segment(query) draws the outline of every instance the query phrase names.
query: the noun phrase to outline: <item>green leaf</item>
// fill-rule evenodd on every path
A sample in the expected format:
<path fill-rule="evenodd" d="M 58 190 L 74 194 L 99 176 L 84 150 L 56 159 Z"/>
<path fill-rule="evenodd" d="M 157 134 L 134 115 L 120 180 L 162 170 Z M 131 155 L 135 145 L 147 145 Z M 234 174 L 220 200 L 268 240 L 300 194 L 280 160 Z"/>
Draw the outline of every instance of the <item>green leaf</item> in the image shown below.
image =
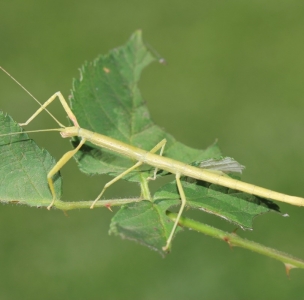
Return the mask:
<path fill-rule="evenodd" d="M 168 200 L 156 204 L 149 201 L 144 201 L 137 203 L 126 205 L 121 208 L 112 219 L 111 222 L 109 233 L 114 235 L 118 235 L 124 238 L 136 241 L 152 249 L 157 251 L 163 256 L 164 252 L 161 247 L 164 247 L 172 229 L 174 223 L 166 214 L 167 209 L 173 205 L 177 205 L 181 201 L 172 200 Z M 176 231 L 180 230 L 179 226 Z"/>
<path fill-rule="evenodd" d="M 0 201 L 4 202 L 26 204 L 30 206 L 48 206 L 52 199 L 52 195 L 49 189 L 47 178 L 47 174 L 55 164 L 55 161 L 47 151 L 38 147 L 33 140 L 29 139 L 28 134 L 23 133 L 7 136 L 0 136 L 0 152 L 1 156 L 0 163 Z M 11 117 L 0 111 L 0 134 L 7 134 L 21 132 L 21 128 Z M 55 189 L 58 199 L 61 195 L 61 178 L 57 174 L 54 179 Z"/>
<path fill-rule="evenodd" d="M 148 109 L 141 95 L 137 85 L 142 71 L 147 65 L 156 60 L 142 41 L 141 31 L 136 31 L 124 46 L 114 49 L 107 55 L 99 57 L 91 63 L 86 63 L 81 69 L 81 75 L 79 80 L 74 80 L 71 101 L 72 110 L 77 117 L 81 127 L 112 137 L 118 140 L 146 150 L 150 150 L 163 139 L 167 139 L 164 155 L 187 163 L 194 161 L 220 157 L 220 152 L 217 145 L 213 145 L 206 150 L 193 149 L 176 141 L 173 137 L 154 124 L 150 118 Z M 101 149 L 91 144 L 83 147 L 76 156 L 80 169 L 84 172 L 90 174 L 108 174 L 116 177 L 135 163 L 132 159 L 126 158 L 107 150 Z M 140 168 L 141 178 L 151 176 L 152 167 L 145 165 Z M 139 182 L 138 169 L 123 178 Z M 73 142 L 77 145 L 77 140 Z"/>
<path fill-rule="evenodd" d="M 202 210 L 208 213 L 214 214 L 245 229 L 251 229 L 253 224 L 253 219 L 257 216 L 271 211 L 275 212 L 279 212 L 279 206 L 270 201 L 248 194 L 217 185 L 191 179 L 189 183 L 189 178 L 182 177 L 182 184 L 187 200 L 187 207 Z M 154 201 L 163 201 L 180 199 L 175 180 L 163 186 L 157 191 L 153 197 Z"/>
<path fill-rule="evenodd" d="M 148 201 L 144 201 L 123 206 L 112 219 L 110 230 L 110 234 L 118 235 L 124 238 L 136 241 L 158 252 L 163 255 L 162 247 L 165 245 L 174 223 L 168 218 L 166 212 L 174 206 L 180 207 L 181 202 L 175 180 L 163 186 L 154 194 L 152 202 Z M 279 212 L 279 207 L 273 202 L 240 192 L 216 185 L 194 180 L 184 177 L 181 178 L 183 188 L 187 199 L 186 207 L 201 210 L 218 216 L 241 227 L 243 229 L 252 229 L 253 219 L 257 216 L 272 211 Z M 176 231 L 180 230 L 179 226 Z"/>

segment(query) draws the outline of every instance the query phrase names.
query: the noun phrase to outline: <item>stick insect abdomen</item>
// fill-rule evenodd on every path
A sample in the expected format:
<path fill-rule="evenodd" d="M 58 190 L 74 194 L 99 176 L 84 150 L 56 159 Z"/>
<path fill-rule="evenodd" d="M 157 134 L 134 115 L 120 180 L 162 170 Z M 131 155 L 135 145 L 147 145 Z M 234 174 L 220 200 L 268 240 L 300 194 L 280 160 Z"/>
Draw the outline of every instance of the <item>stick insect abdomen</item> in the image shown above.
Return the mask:
<path fill-rule="evenodd" d="M 95 133 L 85 129 L 79 128 L 77 133 L 79 137 L 87 140 L 100 147 L 105 148 L 129 157 L 133 159 L 150 165 L 162 170 L 164 170 L 174 174 L 178 174 L 191 177 L 200 180 L 238 190 L 247 193 L 262 197 L 284 202 L 299 206 L 304 206 L 304 199 L 299 197 L 291 196 L 277 192 L 251 184 L 221 175 L 208 170 L 192 166 L 179 161 L 152 153 L 116 140 L 110 137 Z M 64 136 L 71 136 L 67 131 Z"/>

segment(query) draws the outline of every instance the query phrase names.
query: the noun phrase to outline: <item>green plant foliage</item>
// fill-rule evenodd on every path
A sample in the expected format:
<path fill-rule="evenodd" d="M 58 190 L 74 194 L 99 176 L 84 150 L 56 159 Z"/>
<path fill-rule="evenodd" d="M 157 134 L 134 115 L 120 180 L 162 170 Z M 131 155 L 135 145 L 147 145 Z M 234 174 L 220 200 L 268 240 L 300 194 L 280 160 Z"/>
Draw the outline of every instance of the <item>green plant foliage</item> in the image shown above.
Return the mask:
<path fill-rule="evenodd" d="M 107 55 L 101 56 L 91 63 L 87 63 L 82 67 L 80 80 L 74 80 L 74 86 L 71 101 L 72 109 L 82 127 L 90 130 L 103 133 L 116 139 L 147 150 L 151 149 L 160 141 L 166 137 L 167 141 L 164 155 L 190 164 L 211 158 L 219 158 L 221 154 L 216 143 L 205 150 L 193 149 L 176 141 L 172 136 L 153 123 L 150 118 L 148 109 L 140 94 L 137 84 L 143 68 L 156 59 L 142 41 L 141 32 L 137 31 L 124 46 L 113 50 Z M 55 162 L 45 150 L 40 150 L 26 134 L 3 136 L 1 156 L 9 155 L 9 159 L 1 160 L 4 165 L 1 169 L 4 174 L 12 174 L 2 181 L 2 201 L 17 201 L 21 203 L 38 206 L 47 205 L 52 198 L 46 178 L 48 172 Z M 110 232 L 135 240 L 152 248 L 160 251 L 169 235 L 173 223 L 166 215 L 166 211 L 173 205 L 180 205 L 180 198 L 175 181 L 164 186 L 149 199 L 150 202 L 132 203 L 122 207 L 121 211 L 114 217 Z M 272 210 L 266 202 L 259 198 L 222 187 L 190 179 L 184 177 L 183 184 L 187 200 L 187 206 L 217 215 L 244 228 L 252 228 L 253 217 Z M 90 174 L 105 174 L 116 176 L 136 162 L 117 154 L 89 144 L 81 148 L 76 157 L 80 170 Z M 124 179 L 140 182 L 152 174 L 154 168 L 146 165 L 128 175 Z M 22 131 L 17 124 L 2 114 L 3 122 L 1 134 L 13 133 Z M 158 176 L 164 176 L 168 173 L 160 171 Z M 60 180 L 54 180 L 59 189 Z M 77 144 L 74 138 L 73 144 Z M 134 212 L 138 217 L 134 218 Z"/>
<path fill-rule="evenodd" d="M 152 122 L 146 105 L 137 86 L 142 70 L 156 59 L 142 41 L 141 32 L 137 30 L 124 46 L 113 50 L 107 55 L 99 57 L 91 63 L 86 63 L 81 69 L 80 80 L 74 80 L 71 101 L 71 107 L 78 120 L 80 126 L 93 132 L 98 132 L 134 146 L 147 150 L 151 149 L 163 139 L 168 140 L 163 155 L 188 164 L 197 165 L 202 161 L 212 158 L 220 159 L 221 154 L 217 144 L 212 145 L 205 150 L 193 149 L 176 141 L 173 137 Z M 9 116 L 0 113 L 0 179 L 0 201 L 10 203 L 15 202 L 39 207 L 49 205 L 52 199 L 47 180 L 47 174 L 56 163 L 46 150 L 42 150 L 24 133 L 19 134 L 22 130 Z M 97 206 L 122 206 L 112 219 L 109 233 L 136 241 L 163 254 L 162 248 L 166 242 L 173 226 L 173 217 L 168 212 L 173 206 L 180 207 L 180 197 L 175 181 L 165 184 L 152 196 L 149 190 L 147 178 L 153 174 L 154 168 L 148 165 L 144 165 L 123 178 L 127 180 L 139 182 L 141 189 L 141 198 L 99 201 Z M 245 229 L 251 229 L 254 217 L 270 211 L 279 212 L 279 207 L 271 201 L 216 185 L 186 177 L 181 178 L 187 201 L 187 207 L 214 214 Z M 105 174 L 116 176 L 135 164 L 135 161 L 88 143 L 81 148 L 76 157 L 80 170 L 88 174 Z M 62 202 L 58 198 L 53 207 L 64 210 L 90 207 L 92 201 Z M 58 173 L 54 178 L 56 194 L 61 196 L 61 179 Z M 157 177 L 165 176 L 169 173 L 159 170 Z M 74 137 L 71 142 L 75 146 L 80 140 Z M 287 262 L 285 258 L 280 259 Z"/>
<path fill-rule="evenodd" d="M 54 159 L 45 149 L 41 149 L 36 145 L 34 141 L 30 139 L 26 133 L 6 136 L 0 136 L 0 151 L 1 155 L 0 164 L 0 201 L 3 202 L 17 203 L 40 207 L 49 205 L 52 199 L 52 196 L 47 183 L 47 173 L 56 163 Z M 11 117 L 0 112 L 0 128 L 1 134 L 8 134 L 22 132 L 22 130 L 19 126 Z M 54 177 L 56 195 L 61 195 L 61 179 L 59 173 Z"/>
<path fill-rule="evenodd" d="M 71 106 L 81 127 L 109 136 L 126 143 L 146 150 L 150 150 L 163 139 L 167 139 L 164 155 L 189 164 L 194 161 L 220 157 L 220 152 L 216 144 L 205 150 L 193 149 L 175 140 L 173 136 L 165 132 L 151 120 L 148 109 L 137 86 L 142 70 L 156 59 L 142 41 L 141 31 L 136 31 L 124 46 L 112 50 L 108 55 L 100 56 L 91 63 L 86 63 L 82 66 L 79 80 L 74 79 L 71 101 Z M 81 170 L 89 174 L 106 174 L 117 176 L 136 163 L 130 159 L 91 145 L 82 148 L 76 156 Z M 153 168 L 145 164 L 140 170 L 136 170 L 123 178 L 128 180 L 139 181 L 143 177 L 147 178 L 152 175 Z"/>
<path fill-rule="evenodd" d="M 251 195 L 217 185 L 200 181 L 188 182 L 188 178 L 184 178 L 182 181 L 183 186 L 187 199 L 187 207 L 194 209 L 198 209 L 216 215 L 237 225 L 244 229 L 252 229 L 253 219 L 257 216 L 264 213 L 272 211 L 278 212 L 279 208 L 277 205 L 270 201 Z M 174 181 L 164 186 L 154 194 L 154 201 L 162 200 L 179 199 L 179 195 L 175 181 Z"/>
<path fill-rule="evenodd" d="M 158 201 L 154 202 L 148 201 L 142 201 L 138 203 L 123 206 L 119 211 L 112 219 L 109 233 L 111 234 L 118 235 L 124 238 L 136 241 L 152 249 L 158 251 L 162 256 L 164 253 L 161 248 L 166 244 L 167 239 L 170 234 L 172 227 L 172 221 L 167 217 L 166 212 L 171 205 L 178 205 L 180 201 L 178 200 L 169 200 L 165 201 Z"/>

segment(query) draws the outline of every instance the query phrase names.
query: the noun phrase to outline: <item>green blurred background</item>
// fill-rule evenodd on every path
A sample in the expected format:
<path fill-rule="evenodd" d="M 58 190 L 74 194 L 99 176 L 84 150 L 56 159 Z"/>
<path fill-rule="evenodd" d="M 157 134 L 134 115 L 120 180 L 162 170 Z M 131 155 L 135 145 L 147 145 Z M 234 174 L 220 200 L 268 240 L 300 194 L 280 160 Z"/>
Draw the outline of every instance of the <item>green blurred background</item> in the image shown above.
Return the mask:
<path fill-rule="evenodd" d="M 136 29 L 141 28 L 146 42 L 153 46 L 168 62 L 166 66 L 154 64 L 144 71 L 140 86 L 154 121 L 182 142 L 197 148 L 205 148 L 218 138 L 223 154 L 235 158 L 247 167 L 243 180 L 290 194 L 304 196 L 303 176 L 304 140 L 303 132 L 304 90 L 304 1 L 288 1 L 140 1 L 90 0 L 84 1 L 54 0 L 50 1 L 14 0 L 0 2 L 0 64 L 10 72 L 38 98 L 43 101 L 58 90 L 68 97 L 73 77 L 78 77 L 78 69 L 82 63 L 123 44 Z M 174 241 L 172 253 L 163 259 L 156 253 L 135 243 L 107 235 L 112 213 L 105 209 L 70 211 L 67 218 L 61 211 L 49 211 L 13 205 L 2 205 L 0 209 L 0 299 L 301 299 L 304 294 L 304 270 L 292 270 L 290 281 L 286 276 L 283 264 L 276 261 L 242 249 L 230 249 L 225 243 L 191 231 L 180 233 Z M 262 215 L 256 219 L 253 232 L 237 231 L 241 236 L 304 258 L 304 209 L 281 204 L 282 212 L 290 214 L 288 219 L 275 214 Z M 87 177 L 78 171 L 73 160 L 62 171 L 64 179 L 64 200 L 94 200 L 108 177 Z M 1 74 L 0 85 L 0 109 L 9 113 L 20 122 L 25 121 L 38 106 L 7 75 Z M 33 135 L 41 146 L 47 148 L 57 159 L 70 148 L 69 142 L 60 138 L 56 133 Z M 137 187 L 125 182 L 120 182 L 107 191 L 107 198 L 137 195 Z M 195 215 L 197 219 L 227 231 L 233 231 L 236 226 L 202 212 Z M 51 128 L 55 126 L 52 120 L 44 113 L 28 129 Z M 51 109 L 64 123 L 65 115 L 57 102 Z"/>

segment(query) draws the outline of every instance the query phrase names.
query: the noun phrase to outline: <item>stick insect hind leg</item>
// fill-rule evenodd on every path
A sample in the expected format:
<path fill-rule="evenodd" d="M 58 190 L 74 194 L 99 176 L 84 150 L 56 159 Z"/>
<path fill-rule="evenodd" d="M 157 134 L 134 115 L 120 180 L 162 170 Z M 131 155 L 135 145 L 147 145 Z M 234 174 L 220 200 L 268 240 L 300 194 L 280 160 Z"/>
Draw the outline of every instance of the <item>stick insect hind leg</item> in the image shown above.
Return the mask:
<path fill-rule="evenodd" d="M 177 173 L 176 176 L 176 182 L 180 196 L 181 200 L 181 206 L 180 208 L 177 216 L 170 234 L 167 240 L 166 245 L 161 249 L 164 251 L 165 251 L 169 250 L 170 246 L 172 240 L 176 229 L 183 211 L 186 204 L 186 197 L 183 189 L 182 184 L 180 180 L 180 174 Z"/>
<path fill-rule="evenodd" d="M 105 185 L 103 189 L 96 199 L 95 199 L 90 208 L 93 209 L 98 200 L 99 200 L 107 188 L 116 182 L 135 169 L 145 163 L 141 161 L 140 161 L 122 173 L 117 176 L 107 183 Z M 160 154 L 161 155 L 162 155 L 166 142 L 167 142 L 166 139 L 164 139 L 161 141 L 154 147 L 148 152 L 150 153 L 154 153 L 161 149 Z M 157 168 L 155 168 L 154 172 L 153 177 L 150 177 L 146 179 L 148 180 L 153 180 L 156 178 Z"/>

